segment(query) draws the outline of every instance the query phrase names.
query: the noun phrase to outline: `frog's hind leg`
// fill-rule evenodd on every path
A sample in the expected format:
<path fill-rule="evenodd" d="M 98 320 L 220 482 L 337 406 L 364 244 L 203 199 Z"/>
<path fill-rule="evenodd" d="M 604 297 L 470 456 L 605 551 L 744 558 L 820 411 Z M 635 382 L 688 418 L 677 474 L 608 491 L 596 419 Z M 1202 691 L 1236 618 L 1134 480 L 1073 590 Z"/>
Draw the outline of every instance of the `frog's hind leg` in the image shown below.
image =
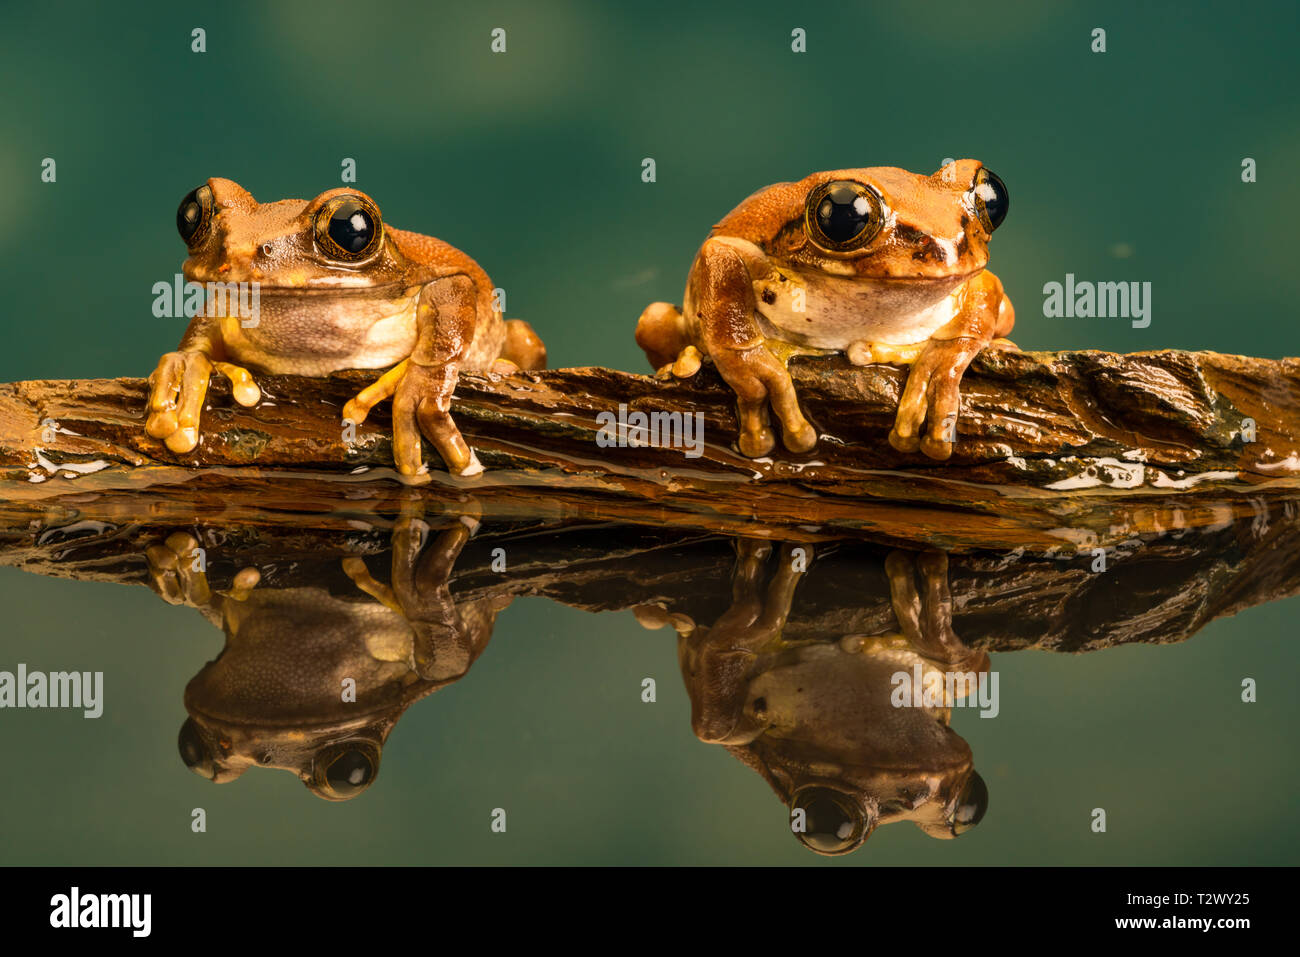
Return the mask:
<path fill-rule="evenodd" d="M 523 320 L 511 319 L 506 321 L 506 342 L 500 358 L 523 370 L 542 370 L 546 368 L 547 354 L 545 345 L 529 324 Z"/>
<path fill-rule="evenodd" d="M 689 351 L 699 355 L 689 336 L 682 314 L 675 305 L 664 302 L 656 302 L 647 306 L 639 318 L 635 333 L 636 342 L 644 351 L 650 364 L 658 373 L 665 374 L 673 373 L 683 377 L 693 374 L 698 368 L 698 363 L 687 372 L 690 363 L 677 363 Z M 675 363 L 682 366 L 680 374 L 671 368 Z"/>
<path fill-rule="evenodd" d="M 999 301 L 998 312 L 992 340 L 987 348 L 995 350 L 1020 351 L 1018 346 L 1007 338 L 1014 326 L 1015 318 L 1015 310 L 1009 298 L 1003 292 Z"/>

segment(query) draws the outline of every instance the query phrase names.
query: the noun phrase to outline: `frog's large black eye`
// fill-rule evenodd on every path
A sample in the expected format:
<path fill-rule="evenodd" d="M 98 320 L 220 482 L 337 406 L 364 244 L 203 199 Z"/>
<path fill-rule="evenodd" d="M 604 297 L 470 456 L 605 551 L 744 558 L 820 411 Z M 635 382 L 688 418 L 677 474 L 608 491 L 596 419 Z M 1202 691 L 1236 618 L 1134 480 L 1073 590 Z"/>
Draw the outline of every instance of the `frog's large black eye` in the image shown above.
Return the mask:
<path fill-rule="evenodd" d="M 949 827 L 953 835 L 957 836 L 970 830 L 979 824 L 988 808 L 989 796 L 987 786 L 978 772 L 972 772 L 957 802 L 955 809 L 949 822 Z"/>
<path fill-rule="evenodd" d="M 214 205 L 212 191 L 206 184 L 188 193 L 180 203 L 177 213 L 177 225 L 179 234 L 189 247 L 193 248 L 201 243 L 206 236 L 211 222 Z"/>
<path fill-rule="evenodd" d="M 187 768 L 203 777 L 210 779 L 215 778 L 216 772 L 213 756 L 204 742 L 192 717 L 184 721 L 178 737 L 178 750 Z"/>
<path fill-rule="evenodd" d="M 826 787 L 810 786 L 797 792 L 791 802 L 791 810 L 802 809 L 804 813 L 804 831 L 795 830 L 795 835 L 806 848 L 825 855 L 842 854 L 854 849 L 865 839 L 866 819 L 863 809 L 843 793 Z"/>
<path fill-rule="evenodd" d="M 839 180 L 826 183 L 813 189 L 807 197 L 805 219 L 807 232 L 816 245 L 828 251 L 843 252 L 860 248 L 870 242 L 880 230 L 884 216 L 884 207 L 880 195 L 869 186 L 855 181 Z"/>
<path fill-rule="evenodd" d="M 330 200 L 318 211 L 315 222 L 318 244 L 330 258 L 347 262 L 357 262 L 370 257 L 378 248 L 382 235 L 382 225 L 377 208 L 362 197 L 345 195 Z"/>
<path fill-rule="evenodd" d="M 324 799 L 340 801 L 351 799 L 369 787 L 377 775 L 379 759 L 379 752 L 372 743 L 363 741 L 351 741 L 324 749 L 316 755 L 313 764 L 312 780 L 308 782 L 308 787 Z"/>
<path fill-rule="evenodd" d="M 987 169 L 982 168 L 976 176 L 973 190 L 976 208 L 980 219 L 986 230 L 991 233 L 1002 224 L 1007 214 L 1009 206 L 1009 194 L 1005 185 L 999 177 Z"/>

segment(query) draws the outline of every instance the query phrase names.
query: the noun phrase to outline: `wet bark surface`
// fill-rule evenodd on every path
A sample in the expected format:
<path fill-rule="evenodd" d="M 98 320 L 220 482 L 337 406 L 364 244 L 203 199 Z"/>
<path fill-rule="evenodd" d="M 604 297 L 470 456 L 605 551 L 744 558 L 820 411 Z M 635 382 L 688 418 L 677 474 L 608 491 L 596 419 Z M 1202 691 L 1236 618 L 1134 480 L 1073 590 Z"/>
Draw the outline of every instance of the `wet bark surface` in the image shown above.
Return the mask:
<path fill-rule="evenodd" d="M 345 442 L 340 409 L 374 374 L 350 373 L 323 379 L 259 375 L 265 397 L 251 410 L 234 404 L 223 379 L 214 378 L 203 420 L 203 440 L 193 453 L 176 456 L 142 430 L 147 389 L 142 379 L 34 381 L 0 385 L 0 508 L 9 527 L 29 521 L 101 520 L 146 509 L 182 521 L 217 514 L 271 524 L 313 514 L 326 526 L 342 512 L 390 508 L 411 495 L 452 507 L 470 497 L 490 516 L 564 515 L 732 532 L 760 524 L 813 539 L 852 534 L 895 545 L 924 541 L 945 549 L 1025 547 L 1039 552 L 1116 544 L 1128 537 L 1176 527 L 1203 528 L 1284 499 L 1300 480 L 1300 359 L 1269 360 L 1209 353 L 1164 352 L 1138 354 L 989 352 L 979 357 L 964 376 L 956 450 L 946 463 L 894 450 L 886 440 L 907 369 L 888 366 L 853 367 L 840 359 L 795 359 L 790 367 L 804 408 L 822 437 L 807 456 L 778 451 L 756 462 L 735 451 L 735 397 L 709 366 L 682 383 L 598 368 L 557 370 L 504 377 L 463 375 L 452 412 L 488 471 L 472 480 L 449 476 L 433 458 L 432 484 L 414 493 L 393 474 L 386 402 Z M 638 412 L 702 416 L 704 442 L 697 457 L 688 448 L 601 444 L 602 425 Z"/>

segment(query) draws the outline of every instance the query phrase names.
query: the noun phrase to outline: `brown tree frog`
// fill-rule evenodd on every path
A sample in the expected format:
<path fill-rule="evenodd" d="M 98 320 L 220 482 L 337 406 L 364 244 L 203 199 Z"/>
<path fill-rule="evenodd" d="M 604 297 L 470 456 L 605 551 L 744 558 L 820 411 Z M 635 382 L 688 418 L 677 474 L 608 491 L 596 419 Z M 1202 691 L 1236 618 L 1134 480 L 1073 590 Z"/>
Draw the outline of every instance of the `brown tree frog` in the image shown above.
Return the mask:
<path fill-rule="evenodd" d="M 356 189 L 332 189 L 312 199 L 258 203 L 251 194 L 229 179 L 212 178 L 182 199 L 177 215 L 178 229 L 190 252 L 182 273 L 192 283 L 258 283 L 258 314 L 251 320 L 227 308 L 222 316 L 196 315 L 176 350 L 163 356 L 151 376 L 147 432 L 179 454 L 193 450 L 199 442 L 201 415 L 211 373 L 220 372 L 231 381 L 233 398 L 246 407 L 257 403 L 262 393 L 249 371 L 319 376 L 346 369 L 388 370 L 343 407 L 343 418 L 360 424 L 374 405 L 392 396 L 394 457 L 400 474 L 414 476 L 423 470 L 420 432 L 426 434 L 453 473 L 472 474 L 482 469 L 449 413 L 460 370 L 504 372 L 545 367 L 545 347 L 527 323 L 504 319 L 494 303 L 492 282 L 474 259 L 443 241 L 386 225 L 374 200 Z"/>
<path fill-rule="evenodd" d="M 184 694 L 188 716 L 178 738 L 181 755 L 190 770 L 221 784 L 239 777 L 250 767 L 279 768 L 295 773 L 315 795 L 330 801 L 351 800 L 371 785 L 379 771 L 385 741 L 410 704 L 463 678 L 489 643 L 498 613 L 511 603 L 508 593 L 457 602 L 448 587 L 454 565 L 479 522 L 473 515 L 449 516 L 435 529 L 405 506 L 392 531 L 391 584 L 376 580 L 359 554 L 342 559 L 342 570 L 355 588 L 341 586 L 335 557 L 316 562 L 294 557 L 291 581 L 264 580 L 258 567 L 241 568 L 227 589 L 217 591 L 191 561 L 199 540 L 182 530 L 146 550 L 150 586 L 170 604 L 193 606 L 225 633 L 225 648 L 190 681 Z"/>
<path fill-rule="evenodd" d="M 954 633 L 946 554 L 891 551 L 883 563 L 897 627 L 875 634 L 832 635 L 800 639 L 787 635 L 796 586 L 804 573 L 791 543 L 781 545 L 777 565 L 766 586 L 772 543 L 738 538 L 730 607 L 710 627 L 651 605 L 633 609 L 640 623 L 652 629 L 670 623 L 678 633 L 679 661 L 692 708 L 692 727 L 699 740 L 720 744 L 764 778 L 791 811 L 792 832 L 804 846 L 822 855 L 846 854 L 862 845 L 878 825 L 910 820 L 932 838 L 954 838 L 978 825 L 988 806 L 988 789 L 975 767 L 971 747 L 950 727 L 951 707 L 971 689 L 938 696 L 935 705 L 898 707 L 893 699 L 897 675 L 921 671 L 923 682 L 942 681 L 947 671 L 976 675 L 989 670 L 989 654 L 969 647 Z M 800 544 L 805 562 L 813 548 Z"/>
<path fill-rule="evenodd" d="M 769 427 L 768 402 L 780 420 L 786 449 L 798 453 L 813 449 L 818 435 L 803 414 L 786 364 L 792 356 L 843 353 L 856 365 L 884 362 L 912 365 L 888 440 L 899 450 L 945 459 L 952 454 L 961 375 L 984 347 L 1008 348 L 1015 313 L 1000 281 L 987 269 L 989 238 L 1006 216 L 1009 195 L 1001 180 L 975 160 L 963 158 L 927 177 L 890 166 L 817 172 L 797 182 L 775 184 L 753 194 L 714 226 L 690 268 L 682 310 L 663 302 L 650 304 L 640 317 L 635 337 L 661 376 L 691 377 L 707 357 L 738 396 L 740 451 L 751 458 L 767 455 L 776 443 Z"/>

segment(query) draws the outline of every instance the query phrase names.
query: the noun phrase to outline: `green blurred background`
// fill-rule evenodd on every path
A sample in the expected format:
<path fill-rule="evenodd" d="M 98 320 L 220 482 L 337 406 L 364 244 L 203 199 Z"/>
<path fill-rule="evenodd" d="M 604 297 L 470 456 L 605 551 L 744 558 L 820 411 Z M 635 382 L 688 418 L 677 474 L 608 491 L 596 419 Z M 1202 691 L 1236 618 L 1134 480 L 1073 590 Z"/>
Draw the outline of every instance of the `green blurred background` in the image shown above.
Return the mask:
<path fill-rule="evenodd" d="M 184 257 L 173 219 L 180 196 L 213 174 L 235 179 L 262 200 L 310 196 L 336 186 L 345 156 L 392 224 L 441 237 L 474 255 L 548 343 L 552 364 L 644 368 L 631 331 L 647 301 L 679 300 L 689 260 L 711 224 L 757 187 L 835 166 L 896 165 L 929 173 L 946 157 L 976 156 L 1004 178 L 1012 195 L 1010 215 L 993 242 L 992 262 L 1018 309 L 1015 339 L 1023 348 L 1204 349 L 1269 356 L 1297 355 L 1295 235 L 1284 217 L 1297 210 L 1296 5 L 924 3 L 544 4 L 171 4 L 6 6 L 0 16 L 0 176 L 7 185 L 0 254 L 6 289 L 0 380 L 142 375 L 179 339 L 182 322 L 152 317 L 152 283 L 172 277 Z M 58 712 L 0 712 L 0 751 L 7 765 L 0 807 L 0 863 L 493 862 L 822 863 L 790 840 L 783 810 L 762 781 L 719 749 L 694 741 L 671 640 L 623 615 L 597 618 L 537 600 L 520 600 L 502 615 L 492 645 L 467 679 L 411 709 L 391 737 L 377 786 L 344 806 L 314 800 L 290 775 L 255 771 L 219 789 L 186 772 L 174 751 L 185 681 L 220 648 L 221 636 L 190 610 L 168 607 L 146 590 L 73 583 L 0 569 L 0 601 L 7 610 L 0 668 L 105 670 L 108 704 L 98 722 Z M 970 741 L 993 795 L 988 819 L 959 842 L 934 842 L 911 827 L 885 827 L 848 863 L 1296 863 L 1296 697 L 1280 679 L 1293 668 L 1294 599 L 1215 624 L 1184 646 L 1122 650 L 1073 658 L 1030 653 L 1000 656 L 1004 713 L 992 722 L 958 711 L 953 726 Z M 1070 272 L 1080 279 L 1151 281 L 1154 321 L 1139 331 L 1120 319 L 1043 319 L 1041 286 Z M 1254 707 L 1236 701 L 1242 675 L 1269 676 Z M 510 810 L 510 832 L 492 836 L 486 814 L 497 805 Z M 1091 807 L 1111 808 L 1109 835 L 1088 832 Z M 190 834 L 189 808 L 208 808 L 209 833 Z M 659 703 L 640 704 L 642 676 L 659 678 Z M 507 29 L 507 53 L 489 52 L 492 28 Z M 790 52 L 792 28 L 807 30 L 807 54 Z M 1258 183 L 1241 183 L 1242 158 L 1257 160 Z M 1090 52 L 1092 28 L 1107 30 L 1107 53 Z M 42 158 L 57 160 L 57 183 L 40 182 Z M 206 29 L 207 53 L 190 52 L 192 28 Z M 656 159 L 657 183 L 640 181 L 642 158 Z"/>

